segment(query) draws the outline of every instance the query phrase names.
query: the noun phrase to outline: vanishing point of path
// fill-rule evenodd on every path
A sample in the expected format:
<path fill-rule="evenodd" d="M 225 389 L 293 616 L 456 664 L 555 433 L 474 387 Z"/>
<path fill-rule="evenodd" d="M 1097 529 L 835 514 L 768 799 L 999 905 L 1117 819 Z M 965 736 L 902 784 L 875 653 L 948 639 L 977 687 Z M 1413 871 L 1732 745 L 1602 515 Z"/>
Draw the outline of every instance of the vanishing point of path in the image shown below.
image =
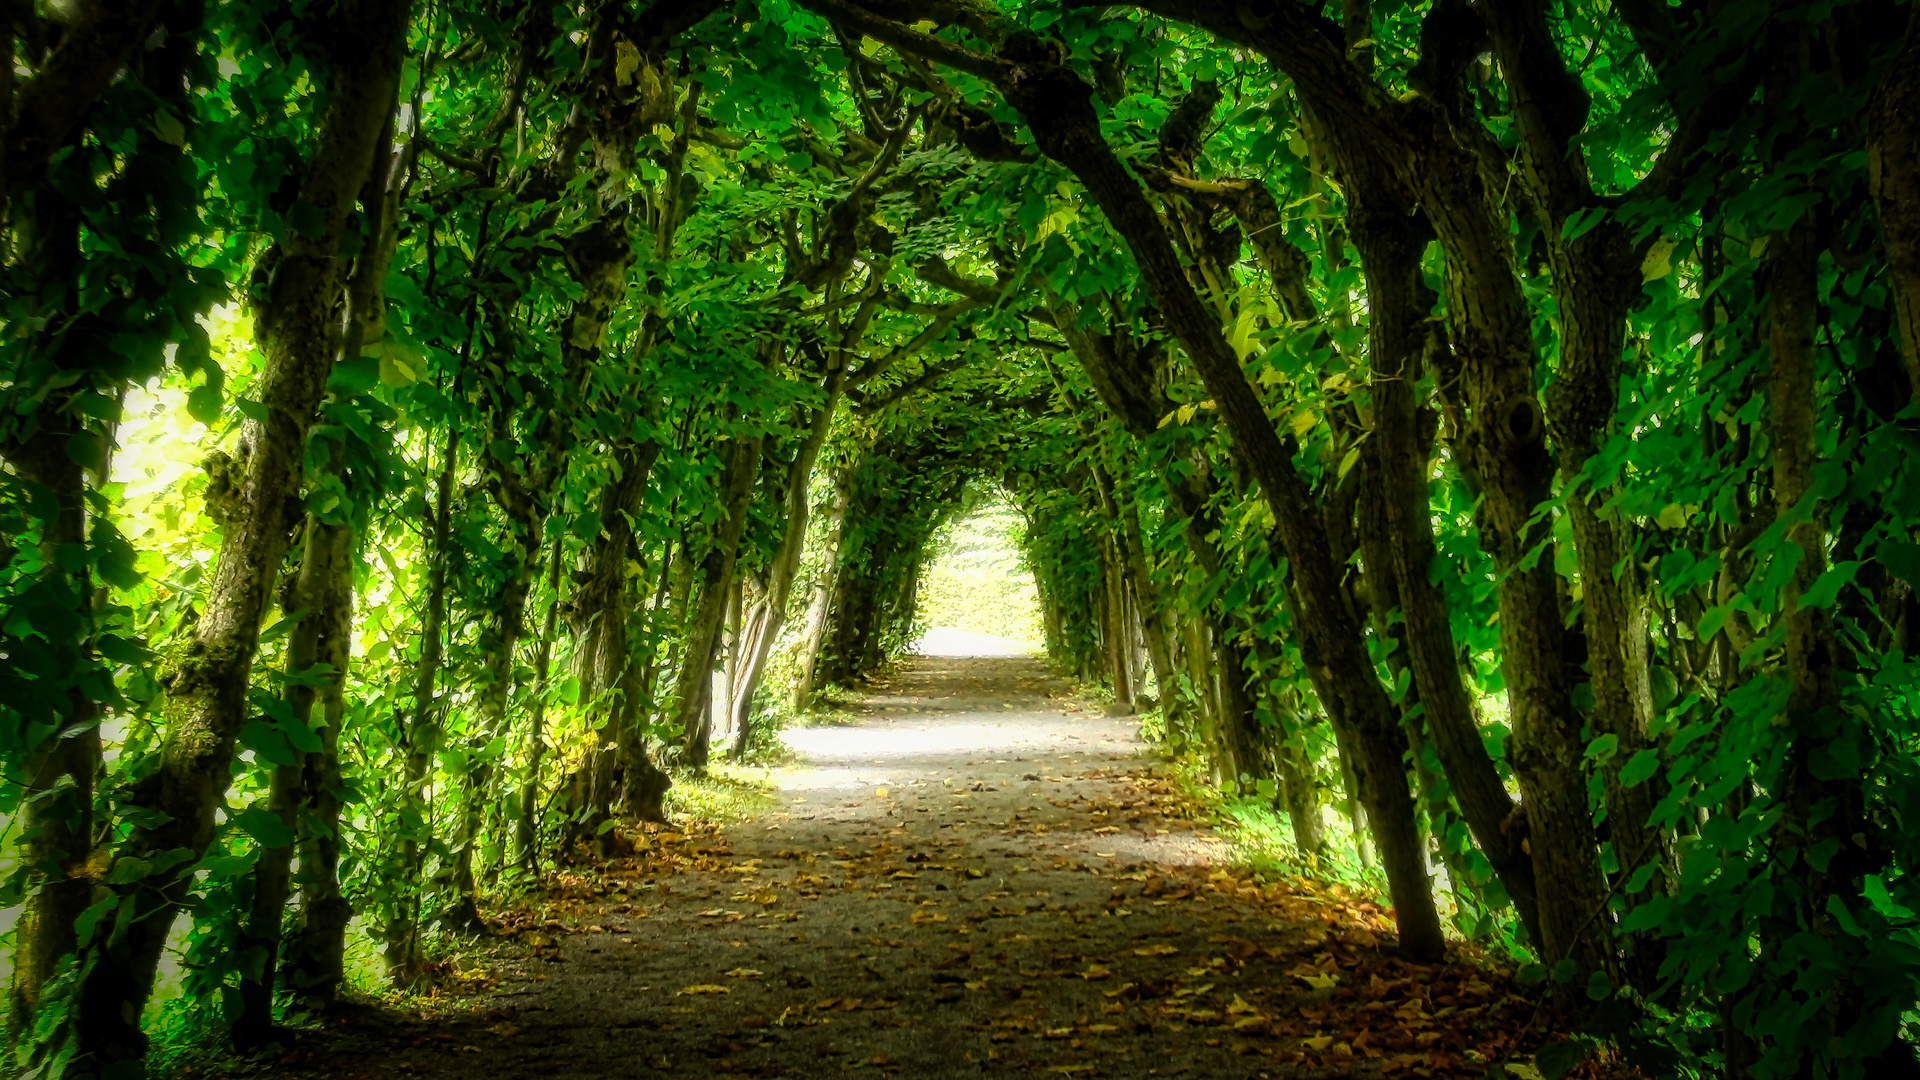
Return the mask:
<path fill-rule="evenodd" d="M 270 1068 L 279 1077 L 836 1077 L 841 1075 L 1099 1077 L 1477 1076 L 1540 1041 L 1532 1005 L 1514 996 L 1506 973 L 1466 959 L 1433 968 L 1398 959 L 1387 915 L 1354 894 L 1304 881 L 1258 882 L 1222 866 L 1225 845 L 1191 819 L 1127 719 L 1109 719 L 1077 704 L 1038 659 L 924 657 L 853 706 L 853 722 L 787 733 L 800 764 L 777 773 L 776 807 L 744 824 L 643 835 L 634 858 L 560 872 L 529 914 L 508 917 L 491 987 L 458 1010 L 375 1018 L 302 1040 Z"/>

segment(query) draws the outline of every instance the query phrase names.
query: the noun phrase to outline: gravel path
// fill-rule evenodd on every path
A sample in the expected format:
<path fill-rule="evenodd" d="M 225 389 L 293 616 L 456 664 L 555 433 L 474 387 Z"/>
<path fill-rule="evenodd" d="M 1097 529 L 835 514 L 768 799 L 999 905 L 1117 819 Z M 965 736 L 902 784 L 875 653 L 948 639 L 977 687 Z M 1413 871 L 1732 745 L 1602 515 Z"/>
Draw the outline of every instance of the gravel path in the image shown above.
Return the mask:
<path fill-rule="evenodd" d="M 491 989 L 452 1015 L 377 1016 L 301 1042 L 274 1066 L 273 1076 L 645 1077 L 998 1076 L 1479 1076 L 1530 1013 L 1474 963 L 1415 969 L 1395 957 L 1386 914 L 1354 895 L 1305 882 L 1258 884 L 1215 867 L 1225 845 L 1197 826 L 1166 781 L 1155 779 L 1132 722 L 1079 707 L 1037 659 L 1015 657 L 923 658 L 853 706 L 853 721 L 788 733 L 800 764 L 777 772 L 776 809 L 728 829 L 648 834 L 634 859 L 557 876 L 537 914 L 514 922 Z"/>

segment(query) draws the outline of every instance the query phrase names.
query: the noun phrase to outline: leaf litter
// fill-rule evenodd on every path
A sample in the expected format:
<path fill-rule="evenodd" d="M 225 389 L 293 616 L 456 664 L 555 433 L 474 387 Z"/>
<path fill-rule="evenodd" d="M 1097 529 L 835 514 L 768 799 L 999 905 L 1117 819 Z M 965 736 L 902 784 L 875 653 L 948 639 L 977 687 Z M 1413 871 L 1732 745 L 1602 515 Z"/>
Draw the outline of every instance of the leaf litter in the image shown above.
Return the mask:
<path fill-rule="evenodd" d="M 922 1076 L 1485 1077 L 1496 1064 L 1524 1076 L 1545 1042 L 1534 995 L 1517 984 L 1513 968 L 1457 942 L 1445 964 L 1411 964 L 1395 950 L 1391 912 L 1372 897 L 1316 879 L 1264 877 L 1224 863 L 1225 848 L 1134 739 L 1128 722 L 1036 703 L 1019 717 L 989 716 L 985 742 L 964 753 L 914 753 L 904 734 L 941 722 L 981 724 L 982 701 L 1062 690 L 1034 661 L 942 661 L 942 672 L 966 668 L 971 688 L 954 694 L 936 674 L 909 667 L 863 717 L 861 748 L 836 760 L 822 753 L 781 778 L 780 809 L 728 825 L 692 820 L 622 832 L 619 858 L 560 866 L 514 905 L 488 913 L 489 938 L 408 1011 L 355 1010 L 293 1043 L 261 1076 L 598 1076 L 643 1065 L 655 1074 L 713 1077 L 810 1077 L 841 1070 Z M 852 798 L 826 781 L 847 769 L 872 769 Z M 1635 1075 L 1588 1060 L 1569 1075 L 1587 1079 Z"/>

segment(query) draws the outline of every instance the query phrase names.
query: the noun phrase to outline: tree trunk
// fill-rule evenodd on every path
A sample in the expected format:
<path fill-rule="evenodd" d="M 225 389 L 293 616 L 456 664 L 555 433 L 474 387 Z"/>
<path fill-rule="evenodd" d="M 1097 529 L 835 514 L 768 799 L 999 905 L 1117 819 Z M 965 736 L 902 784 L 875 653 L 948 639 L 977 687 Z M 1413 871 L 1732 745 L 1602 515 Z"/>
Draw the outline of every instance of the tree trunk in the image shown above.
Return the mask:
<path fill-rule="evenodd" d="M 42 485 L 52 493 L 57 513 L 43 525 L 41 547 L 47 568 L 39 588 L 48 590 L 48 607 L 72 614 L 63 625 L 37 619 L 35 628 L 48 636 L 44 644 L 24 639 L 19 648 L 43 650 L 36 673 L 67 690 L 44 699 L 39 716 L 24 701 L 16 705 L 28 721 L 45 725 L 51 732 L 27 754 L 21 772 L 28 779 L 19 806 L 22 863 L 30 869 L 29 890 L 15 930 L 16 949 L 7 1023 L 9 1030 L 26 1031 L 41 1000 L 41 989 L 61 960 L 78 949 L 75 922 L 91 904 L 93 887 L 85 870 L 92 852 L 94 788 L 101 761 L 98 708 L 79 681 L 93 663 L 93 585 L 88 570 L 68 571 L 58 552 L 85 549 L 88 527 L 85 471 L 68 449 L 71 441 L 84 436 L 68 392 L 52 392 L 39 411 L 36 433 L 7 457 L 22 481 Z M 12 659 L 25 667 L 32 657 L 18 654 Z"/>
<path fill-rule="evenodd" d="M 299 839 L 302 935 L 286 950 L 281 940 L 293 844 L 263 849 L 257 866 L 254 905 L 241 944 L 265 952 L 256 978 L 243 976 L 239 990 L 244 1010 L 231 1032 L 236 1046 L 246 1049 L 273 1039 L 272 1010 L 281 953 L 289 957 L 287 985 L 299 992 L 309 1008 L 330 1006 L 344 974 L 345 931 L 352 912 L 340 893 L 337 870 L 340 768 L 337 757 L 339 729 L 345 714 L 344 692 L 350 655 L 354 547 L 353 506 L 339 505 L 330 521 L 309 512 L 304 523 L 305 544 L 288 614 L 301 613 L 287 651 L 287 705 L 295 723 L 319 737 L 318 750 L 297 752 L 292 762 L 275 768 L 268 805 L 290 837 Z M 393 154 L 392 116 L 388 116 L 360 202 L 368 234 L 347 287 L 339 357 L 350 360 L 383 335 L 385 322 L 384 282 L 398 236 L 398 201 L 404 179 Z M 337 451 L 327 469 L 348 482 Z M 295 750 L 312 735 L 300 735 Z"/>
<path fill-rule="evenodd" d="M 744 663 L 734 694 L 733 721 L 737 735 L 731 756 L 738 759 L 745 755 L 751 733 L 751 708 L 774 644 L 786 622 L 792 587 L 804 553 L 811 504 L 809 489 L 813 470 L 830 431 L 845 381 L 843 364 L 834 359 L 826 380 L 824 403 L 815 411 L 808 433 L 787 470 L 784 513 L 785 526 L 779 546 L 767 571 L 765 594 L 751 632 L 746 635 L 741 653 Z M 811 681 L 809 670 L 802 681 Z M 802 691 L 796 686 L 796 700 Z"/>
<path fill-rule="evenodd" d="M 1236 451 L 1259 483 L 1276 521 L 1278 537 L 1293 574 L 1288 597 L 1304 658 L 1329 716 L 1355 734 L 1355 768 L 1387 873 L 1403 948 L 1412 956 L 1431 959 L 1444 953 L 1444 940 L 1424 866 L 1404 762 L 1405 740 L 1365 649 L 1356 614 L 1347 606 L 1323 531 L 1304 484 L 1213 314 L 1197 298 L 1153 209 L 1101 135 L 1087 85 L 1069 70 L 1048 65 L 1021 65 L 1021 78 L 1002 81 L 1001 92 L 1029 123 L 1040 149 L 1075 173 L 1132 252 L 1146 286 L 1215 399 Z"/>
<path fill-rule="evenodd" d="M 429 568 L 420 632 L 421 652 L 415 671 L 412 718 L 402 722 L 400 748 L 403 755 L 403 777 L 399 803 L 402 839 L 398 880 L 408 884 L 408 893 L 398 903 L 385 929 L 384 957 L 389 981 L 396 989 L 411 990 L 419 984 L 424 969 L 419 937 L 421 906 L 424 894 L 425 854 L 431 839 L 428 810 L 421 795 L 441 736 L 436 686 L 442 662 L 452 490 L 461 430 L 459 424 L 450 424 L 443 453 L 443 464 L 435 482 L 433 508 L 428 541 L 422 554 Z"/>
<path fill-rule="evenodd" d="M 629 634 L 632 601 L 626 568 L 634 549 L 634 520 L 661 448 L 656 440 L 643 443 L 623 442 L 613 447 L 614 480 L 601 489 L 600 517 L 602 529 L 590 548 L 585 576 L 576 593 L 572 625 L 582 700 L 604 715 L 597 723 L 595 744 L 584 763 L 585 781 L 581 804 L 572 806 L 567 843 L 595 842 L 605 858 L 613 853 L 614 838 L 608 825 L 625 792 L 658 790 L 662 797 L 670 782 L 651 760 L 639 725 L 641 692 L 648 679 L 634 664 Z M 662 565 L 663 591 L 673 567 L 670 546 Z M 662 809 L 639 810 L 645 820 L 663 821 Z"/>
<path fill-rule="evenodd" d="M 510 545 L 505 579 L 490 602 L 492 615 L 481 639 L 481 654 L 487 658 L 467 746 L 468 760 L 460 784 L 460 823 L 454 839 L 453 898 L 440 919 L 458 932 L 477 933 L 485 928 L 478 909 L 478 883 L 475 860 L 488 810 L 497 794 L 494 790 L 495 762 L 480 759 L 494 739 L 506 737 L 516 666 L 516 653 L 525 633 L 526 607 L 539 552 L 542 515 L 536 511 L 527 516 L 509 511 Z M 525 512 L 531 501 L 522 497 L 517 504 Z"/>
<path fill-rule="evenodd" d="M 1132 686 L 1129 679 L 1128 654 L 1130 647 L 1123 561 L 1119 553 L 1117 540 L 1109 535 L 1102 544 L 1100 566 L 1104 596 L 1102 610 L 1105 616 L 1102 638 L 1106 654 L 1108 673 L 1114 696 L 1114 715 L 1132 715 L 1135 711 Z"/>
<path fill-rule="evenodd" d="M 1873 91 L 1869 113 L 1868 170 L 1887 258 L 1890 290 L 1894 304 L 1899 345 L 1916 406 L 1920 406 L 1920 7 L 1910 7 L 1908 27 L 1904 42 L 1881 83 Z"/>
<path fill-rule="evenodd" d="M 830 605 L 836 581 L 845 520 L 857 461 L 848 461 L 836 477 L 832 499 L 828 506 L 820 564 L 811 588 L 807 613 L 800 646 L 798 669 L 792 700 L 794 709 L 803 709 L 810 705 L 816 689 L 815 676 L 826 635 Z"/>
<path fill-rule="evenodd" d="M 123 842 L 120 854 L 151 869 L 120 892 L 133 917 L 116 919 L 82 985 L 77 1028 L 84 1066 L 104 1068 L 143 1057 L 147 1043 L 138 1025 L 173 920 L 193 882 L 190 870 L 215 836 L 215 810 L 231 780 L 230 765 L 239 728 L 248 715 L 247 690 L 261 622 L 288 543 L 290 502 L 298 493 L 305 441 L 333 362 L 330 319 L 341 285 L 338 251 L 348 215 L 373 168 L 375 151 L 395 99 L 408 15 L 407 4 L 344 0 L 313 24 L 325 40 L 315 51 L 327 56 L 328 104 L 299 193 L 300 204 L 313 208 L 314 229 L 289 232 L 255 325 L 266 361 L 253 390 L 265 414 L 243 428 L 238 490 L 228 499 L 222 545 L 204 610 L 189 639 L 169 661 L 165 676 L 164 739 L 157 768 L 133 800 L 157 813 Z"/>
<path fill-rule="evenodd" d="M 535 665 L 534 700 L 529 724 L 526 773 L 519 796 L 519 815 L 516 821 L 516 861 L 531 875 L 537 878 L 539 873 L 537 814 L 540 772 L 547 749 L 544 721 L 549 691 L 549 675 L 553 642 L 561 600 L 561 569 L 564 544 L 556 541 L 551 555 L 548 574 L 549 606 L 544 617 Z"/>
<path fill-rule="evenodd" d="M 709 759 L 712 712 L 704 706 L 711 693 L 710 682 L 734 574 L 738 548 L 748 514 L 761 452 L 761 438 L 732 439 L 721 448 L 722 467 L 717 486 L 722 515 L 700 569 L 700 600 L 688 631 L 677 687 L 676 724 L 683 733 L 681 762 L 693 769 L 704 769 Z"/>
<path fill-rule="evenodd" d="M 305 802 L 305 752 L 283 739 L 285 760 L 275 763 L 264 808 L 279 822 L 285 841 L 274 846 L 261 841 L 255 867 L 251 910 L 236 944 L 241 957 L 257 953 L 258 960 L 244 960 L 238 992 L 242 1013 L 232 1021 L 231 1039 L 244 1053 L 274 1040 L 273 1009 L 287 905 L 291 890 L 291 866 L 298 836 L 298 811 Z M 302 613 L 286 655 L 287 705 L 294 721 L 302 727 L 301 742 L 312 728 L 313 670 L 320 661 L 319 604 L 323 603 L 326 584 L 321 580 L 330 543 L 321 538 L 322 524 L 310 514 L 304 523 L 305 547 L 289 614 Z"/>
<path fill-rule="evenodd" d="M 313 604 L 304 623 L 314 623 L 313 659 L 324 671 L 304 708 L 295 707 L 295 716 L 305 722 L 318 705 L 320 750 L 305 754 L 302 762 L 299 858 L 300 925 L 296 940 L 288 950 L 287 983 L 309 1011 L 325 1009 L 335 1002 L 344 978 L 345 936 L 353 912 L 340 887 L 339 870 L 342 848 L 340 822 L 342 777 L 337 748 L 346 713 L 345 691 L 352 632 L 354 530 L 346 524 L 316 524 L 308 539 L 311 547 L 301 569 L 301 605 Z M 312 561 L 312 592 L 308 592 L 308 561 Z"/>
<path fill-rule="evenodd" d="M 1408 662 L 1426 723 L 1462 813 L 1534 941 L 1541 940 L 1533 863 L 1508 825 L 1516 807 L 1485 748 L 1453 636 L 1447 602 L 1429 572 L 1439 555 L 1433 540 L 1428 482 L 1431 453 L 1420 431 L 1421 420 L 1415 392 L 1433 297 L 1421 280 L 1420 260 L 1426 241 L 1397 207 L 1375 208 L 1376 193 L 1356 178 L 1350 180 L 1349 225 L 1362 260 L 1371 313 L 1369 331 L 1375 425 L 1372 445 L 1364 450 L 1371 481 L 1363 495 L 1362 521 L 1379 514 L 1384 547 L 1367 558 L 1379 564 L 1382 608 L 1400 607 Z"/>
<path fill-rule="evenodd" d="M 1282 784 L 1282 792 L 1297 850 L 1309 867 L 1316 867 L 1326 853 L 1325 825 L 1320 812 L 1319 789 L 1312 776 L 1312 763 L 1301 744 L 1306 734 L 1306 730 L 1298 730 L 1289 737 L 1276 743 L 1274 756 L 1276 772 Z M 1295 717 L 1295 729 L 1303 729 L 1305 725 L 1290 690 L 1283 700 L 1274 700 L 1276 711 L 1283 707 Z"/>

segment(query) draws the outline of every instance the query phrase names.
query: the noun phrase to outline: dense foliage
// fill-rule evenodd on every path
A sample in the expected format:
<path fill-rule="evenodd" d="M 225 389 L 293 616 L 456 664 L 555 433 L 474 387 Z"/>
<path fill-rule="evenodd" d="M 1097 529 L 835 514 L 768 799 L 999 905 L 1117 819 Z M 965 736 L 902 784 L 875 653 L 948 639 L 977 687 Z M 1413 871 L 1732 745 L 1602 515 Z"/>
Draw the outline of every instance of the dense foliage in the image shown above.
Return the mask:
<path fill-rule="evenodd" d="M 670 772 L 745 750 L 778 709 L 876 669 L 911 636 L 931 537 L 987 483 L 1019 509 L 1051 654 L 1206 758 L 1215 778 L 1286 812 L 1303 864 L 1334 858 L 1338 835 L 1383 876 L 1408 955 L 1434 957 L 1454 931 L 1511 947 L 1587 1035 L 1653 1071 L 1761 1077 L 1886 1075 L 1914 1068 L 1907 1024 L 1920 990 L 1916 623 L 1920 621 L 1920 32 L 1892 0 L 1728 2 L 1204 0 L 666 0 L 537 5 L 82 0 L 9 10 L 0 103 L 7 239 L 0 296 L 0 808 L 11 824 L 3 904 L 20 905 L 9 1011 L 22 1067 L 39 1076 L 138 1076 L 161 957 L 176 947 L 199 1018 L 246 1048 L 341 996 L 350 951 L 376 949 L 395 986 L 422 986 L 436 935 L 475 928 L 486 899 L 552 862 L 615 851 L 622 819 L 661 817 Z"/>

